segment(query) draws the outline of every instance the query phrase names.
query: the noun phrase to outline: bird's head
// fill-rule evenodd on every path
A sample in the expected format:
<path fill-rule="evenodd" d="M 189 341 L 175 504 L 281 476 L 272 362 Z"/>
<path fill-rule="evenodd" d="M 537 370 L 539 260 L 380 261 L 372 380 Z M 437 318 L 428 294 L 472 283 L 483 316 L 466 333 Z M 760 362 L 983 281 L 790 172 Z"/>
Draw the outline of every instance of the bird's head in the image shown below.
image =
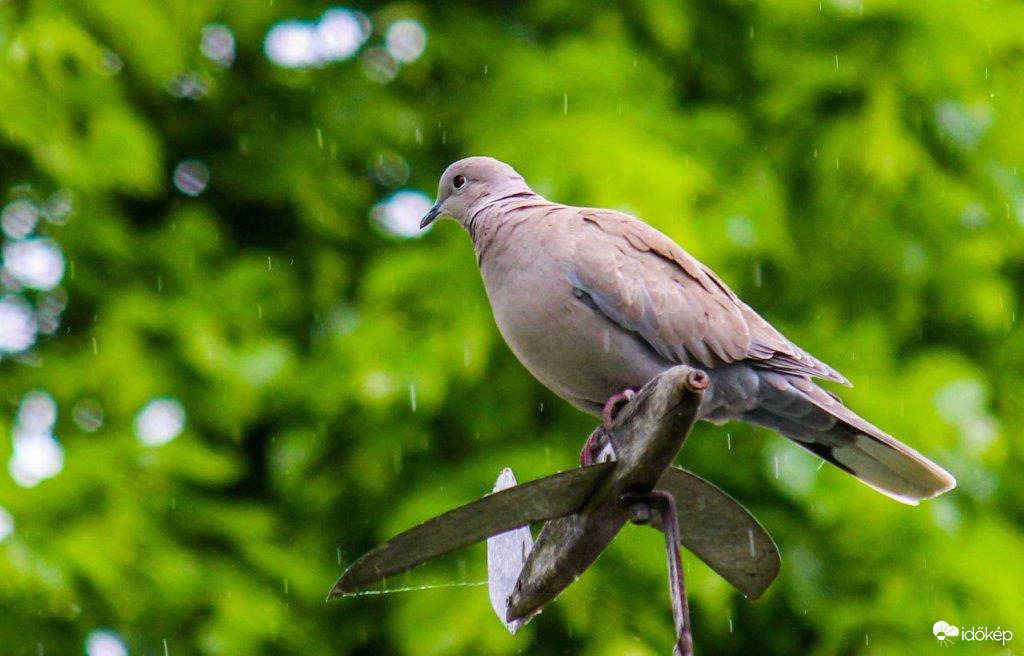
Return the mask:
<path fill-rule="evenodd" d="M 440 180 L 437 197 L 437 201 L 421 221 L 420 227 L 424 228 L 438 218 L 452 218 L 464 224 L 470 219 L 474 211 L 486 203 L 519 194 L 529 194 L 533 193 L 522 177 L 511 166 L 493 158 L 478 156 L 459 160 L 450 165 L 444 172 Z"/>

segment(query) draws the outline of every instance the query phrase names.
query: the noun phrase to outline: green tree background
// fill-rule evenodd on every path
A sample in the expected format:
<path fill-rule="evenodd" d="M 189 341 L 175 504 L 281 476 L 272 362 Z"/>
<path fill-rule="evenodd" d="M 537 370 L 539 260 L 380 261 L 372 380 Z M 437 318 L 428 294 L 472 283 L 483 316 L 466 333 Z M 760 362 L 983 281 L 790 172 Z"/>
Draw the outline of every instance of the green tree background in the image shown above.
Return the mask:
<path fill-rule="evenodd" d="M 673 641 L 660 540 L 653 531 L 628 527 L 588 574 L 514 638 L 492 616 L 486 594 L 480 546 L 389 582 L 390 588 L 466 584 L 323 603 L 343 567 L 371 546 L 418 521 L 486 492 L 503 465 L 526 480 L 571 467 L 593 422 L 542 388 L 515 361 L 495 330 L 466 236 L 451 222 L 411 238 L 407 221 L 432 199 L 443 166 L 462 155 L 487 154 L 509 161 L 542 193 L 561 202 L 625 208 L 663 230 L 720 273 L 754 308 L 857 384 L 842 395 L 852 407 L 949 468 L 960 481 L 954 492 L 913 509 L 884 498 L 766 431 L 740 425 L 698 427 L 680 459 L 748 504 L 778 541 L 784 559 L 780 578 L 761 600 L 749 603 L 691 556 L 687 558 L 697 649 L 703 654 L 908 654 L 933 649 L 932 623 L 1012 629 L 1024 639 L 1024 333 L 1017 315 L 1024 285 L 1024 6 L 1017 2 L 633 0 L 588 6 L 557 0 L 520 3 L 405 2 L 345 8 L 286 0 L 0 0 L 0 201 L 4 238 L 0 306 L 0 461 L 10 464 L 0 481 L 0 652 L 6 654 L 244 654 L 665 654 Z"/>

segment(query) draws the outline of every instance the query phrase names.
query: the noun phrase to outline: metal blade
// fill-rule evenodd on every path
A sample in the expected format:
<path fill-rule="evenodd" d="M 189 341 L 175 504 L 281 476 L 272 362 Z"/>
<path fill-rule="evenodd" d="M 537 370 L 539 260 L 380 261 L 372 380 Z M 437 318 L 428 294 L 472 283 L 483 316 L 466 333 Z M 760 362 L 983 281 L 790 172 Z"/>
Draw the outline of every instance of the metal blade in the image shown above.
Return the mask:
<path fill-rule="evenodd" d="M 491 536 L 523 525 L 565 516 L 580 509 L 600 482 L 615 468 L 616 463 L 602 463 L 573 469 L 497 492 L 443 514 L 400 534 L 369 552 L 348 568 L 329 593 L 328 599 L 339 597 L 395 574 L 406 571 L 430 560 Z"/>
<path fill-rule="evenodd" d="M 629 519 L 629 510 L 620 499 L 625 492 L 644 492 L 652 490 L 678 453 L 695 420 L 708 379 L 706 374 L 681 364 L 662 373 L 647 383 L 620 412 L 616 418 L 610 436 L 616 458 L 616 467 L 598 487 L 579 512 L 547 523 L 539 534 L 510 599 L 506 618 L 512 620 L 528 616 L 556 597 L 591 565 Z"/>
<path fill-rule="evenodd" d="M 682 544 L 751 600 L 759 597 L 776 578 L 780 567 L 780 556 L 774 541 L 759 522 L 742 505 L 721 489 L 692 472 L 673 466 L 660 479 L 655 488 L 671 492 L 676 499 Z"/>
<path fill-rule="evenodd" d="M 491 604 L 497 616 L 513 635 L 530 619 L 528 618 L 517 619 L 510 622 L 505 617 L 508 598 L 511 594 L 533 545 L 533 539 L 529 525 L 524 525 L 509 531 L 492 536 L 487 539 L 487 554 L 488 588 Z M 517 481 L 511 469 L 505 468 L 498 477 L 494 487 L 495 492 L 517 486 Z"/>

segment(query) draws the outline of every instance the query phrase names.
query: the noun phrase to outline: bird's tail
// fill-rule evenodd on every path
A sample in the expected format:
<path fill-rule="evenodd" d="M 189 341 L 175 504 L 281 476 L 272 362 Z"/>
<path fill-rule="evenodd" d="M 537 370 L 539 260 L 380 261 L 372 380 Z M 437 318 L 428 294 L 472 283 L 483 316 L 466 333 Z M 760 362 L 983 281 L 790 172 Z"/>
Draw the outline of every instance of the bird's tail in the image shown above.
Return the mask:
<path fill-rule="evenodd" d="M 892 437 L 851 411 L 834 395 L 820 388 L 807 378 L 772 371 L 760 372 L 760 405 L 743 414 L 743 419 L 780 432 L 801 446 L 854 476 L 871 487 L 901 502 L 915 506 L 920 500 L 934 497 L 955 487 L 956 481 L 947 471 L 913 449 Z"/>

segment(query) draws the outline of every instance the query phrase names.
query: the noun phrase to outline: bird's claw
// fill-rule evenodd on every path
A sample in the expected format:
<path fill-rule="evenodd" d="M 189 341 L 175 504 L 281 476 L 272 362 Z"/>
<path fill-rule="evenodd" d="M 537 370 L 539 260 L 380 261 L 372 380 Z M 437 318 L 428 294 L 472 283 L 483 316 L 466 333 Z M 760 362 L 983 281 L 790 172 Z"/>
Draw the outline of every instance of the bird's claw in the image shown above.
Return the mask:
<path fill-rule="evenodd" d="M 606 435 L 604 426 L 602 425 L 594 429 L 587 439 L 580 453 L 580 462 L 581 466 L 587 466 L 596 463 L 608 440 Z"/>
<path fill-rule="evenodd" d="M 595 429 L 587 439 L 580 453 L 580 462 L 582 466 L 615 459 L 614 451 L 611 446 L 609 436 L 612 430 L 615 419 L 621 410 L 636 394 L 635 390 L 628 388 L 608 398 L 602 410 L 602 424 Z"/>
<path fill-rule="evenodd" d="M 628 388 L 615 394 L 608 399 L 605 404 L 602 411 L 603 427 L 605 430 L 610 431 L 614 421 L 620 411 L 636 394 L 635 390 Z"/>

